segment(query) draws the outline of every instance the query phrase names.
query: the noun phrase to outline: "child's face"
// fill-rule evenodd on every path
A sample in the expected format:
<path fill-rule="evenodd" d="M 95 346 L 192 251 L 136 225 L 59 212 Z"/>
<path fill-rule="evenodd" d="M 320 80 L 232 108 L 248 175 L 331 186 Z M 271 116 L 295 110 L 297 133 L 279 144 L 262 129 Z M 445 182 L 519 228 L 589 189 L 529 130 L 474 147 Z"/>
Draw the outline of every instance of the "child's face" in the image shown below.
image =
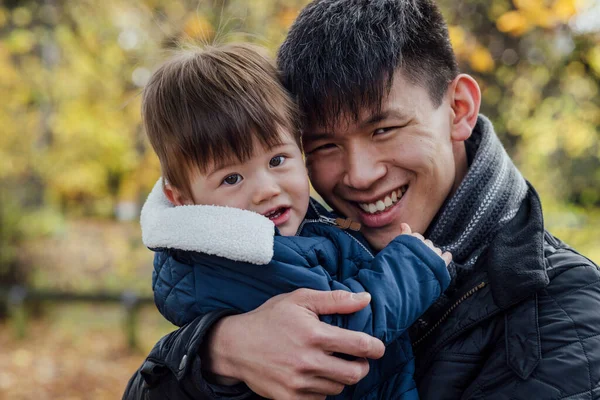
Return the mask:
<path fill-rule="evenodd" d="M 272 220 L 282 235 L 289 236 L 295 234 L 307 211 L 310 193 L 308 177 L 301 151 L 291 135 L 281 134 L 282 144 L 267 150 L 259 143 L 255 144 L 253 156 L 244 163 L 236 162 L 220 168 L 216 167 L 205 174 L 195 174 L 191 183 L 192 192 L 196 204 L 227 206 L 256 212 Z"/>

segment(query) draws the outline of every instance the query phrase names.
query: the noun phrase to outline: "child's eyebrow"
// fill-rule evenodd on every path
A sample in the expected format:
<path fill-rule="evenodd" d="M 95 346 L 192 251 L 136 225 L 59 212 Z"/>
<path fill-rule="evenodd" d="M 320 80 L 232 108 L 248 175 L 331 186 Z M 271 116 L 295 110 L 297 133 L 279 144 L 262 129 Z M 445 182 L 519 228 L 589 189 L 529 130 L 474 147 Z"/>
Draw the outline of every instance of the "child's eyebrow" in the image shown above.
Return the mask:
<path fill-rule="evenodd" d="M 275 144 L 265 149 L 268 151 L 275 150 L 275 149 L 288 146 L 292 144 L 288 143 L 277 143 L 279 144 Z"/>
<path fill-rule="evenodd" d="M 212 168 L 208 168 L 207 175 L 208 176 L 210 176 L 222 170 L 227 168 L 232 167 L 240 163 L 240 161 L 239 160 L 231 159 L 223 159 L 217 162 L 214 162 Z"/>
<path fill-rule="evenodd" d="M 207 173 L 206 176 L 210 176 L 224 169 L 235 166 L 244 162 L 234 157 L 226 157 L 214 162 L 212 167 L 207 169 Z M 281 142 L 283 143 L 278 143 L 271 146 L 265 147 L 264 151 L 272 151 L 284 147 L 293 145 L 290 143 Z"/>

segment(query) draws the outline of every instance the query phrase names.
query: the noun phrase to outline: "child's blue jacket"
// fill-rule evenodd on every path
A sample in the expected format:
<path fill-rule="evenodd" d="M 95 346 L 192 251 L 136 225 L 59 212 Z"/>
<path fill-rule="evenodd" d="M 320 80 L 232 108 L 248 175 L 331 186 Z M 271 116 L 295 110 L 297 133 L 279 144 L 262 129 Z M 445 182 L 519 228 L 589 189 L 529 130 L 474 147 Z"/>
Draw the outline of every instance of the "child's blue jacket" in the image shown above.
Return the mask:
<path fill-rule="evenodd" d="M 368 307 L 354 314 L 321 316 L 322 321 L 339 327 L 367 333 L 382 340 L 386 346 L 385 354 L 381 360 L 370 360 L 370 373 L 355 386 L 346 388 L 337 398 L 351 399 L 418 399 L 416 386 L 412 378 L 414 363 L 410 339 L 406 330 L 440 295 L 448 286 L 450 278 L 444 261 L 418 239 L 405 235 L 399 236 L 375 256 L 361 237 L 336 227 L 333 218 L 313 199 L 296 237 L 281 236 L 268 219 L 252 212 L 216 206 L 192 206 L 172 207 L 156 187 L 142 210 L 142 231 L 145 244 L 156 252 L 152 282 L 155 302 L 160 312 L 175 325 L 181 326 L 197 317 L 218 309 L 232 309 L 242 312 L 253 310 L 272 297 L 301 288 L 321 290 L 344 290 L 354 292 L 370 292 L 372 299 Z"/>

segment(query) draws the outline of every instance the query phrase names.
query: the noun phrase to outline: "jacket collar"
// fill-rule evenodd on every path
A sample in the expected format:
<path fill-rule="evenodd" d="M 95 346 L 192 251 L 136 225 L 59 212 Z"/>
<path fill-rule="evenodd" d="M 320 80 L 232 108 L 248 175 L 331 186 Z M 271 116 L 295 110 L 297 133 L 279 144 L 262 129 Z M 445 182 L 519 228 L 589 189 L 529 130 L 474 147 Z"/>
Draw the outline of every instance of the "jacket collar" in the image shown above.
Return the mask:
<path fill-rule="evenodd" d="M 162 249 L 166 248 L 198 252 L 224 257 L 234 261 L 248 262 L 255 264 L 268 264 L 273 257 L 274 225 L 268 218 L 254 212 L 228 207 L 199 205 L 173 206 L 164 195 L 162 178 L 155 185 L 142 209 L 140 218 L 143 244 L 152 249 Z"/>
<path fill-rule="evenodd" d="M 478 261 L 475 270 L 484 269 L 487 273 L 494 301 L 500 308 L 505 309 L 523 300 L 548 285 L 549 279 L 546 269 L 543 250 L 544 238 L 543 218 L 540 199 L 532 186 L 528 183 L 529 189 L 527 195 L 515 217 L 500 230 Z"/>

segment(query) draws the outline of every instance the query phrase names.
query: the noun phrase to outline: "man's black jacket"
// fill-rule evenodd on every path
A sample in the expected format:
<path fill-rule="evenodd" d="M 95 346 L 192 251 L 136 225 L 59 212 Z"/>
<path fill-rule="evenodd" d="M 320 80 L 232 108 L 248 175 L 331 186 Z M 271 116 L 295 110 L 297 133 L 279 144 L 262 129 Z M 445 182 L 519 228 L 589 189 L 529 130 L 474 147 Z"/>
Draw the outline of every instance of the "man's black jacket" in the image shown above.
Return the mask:
<path fill-rule="evenodd" d="M 531 189 L 514 219 L 501 230 L 477 262 L 473 276 L 457 290 L 446 308 L 426 313 L 424 320 L 428 322 L 412 336 L 417 364 L 415 376 L 421 399 L 600 399 L 600 271 L 595 264 L 552 236 L 544 230 L 540 203 L 535 190 Z M 228 388 L 208 384 L 201 373 L 201 361 L 197 352 L 208 329 L 227 311 L 207 315 L 162 338 L 130 381 L 123 399 L 239 399 L 256 397 L 243 384 Z"/>

